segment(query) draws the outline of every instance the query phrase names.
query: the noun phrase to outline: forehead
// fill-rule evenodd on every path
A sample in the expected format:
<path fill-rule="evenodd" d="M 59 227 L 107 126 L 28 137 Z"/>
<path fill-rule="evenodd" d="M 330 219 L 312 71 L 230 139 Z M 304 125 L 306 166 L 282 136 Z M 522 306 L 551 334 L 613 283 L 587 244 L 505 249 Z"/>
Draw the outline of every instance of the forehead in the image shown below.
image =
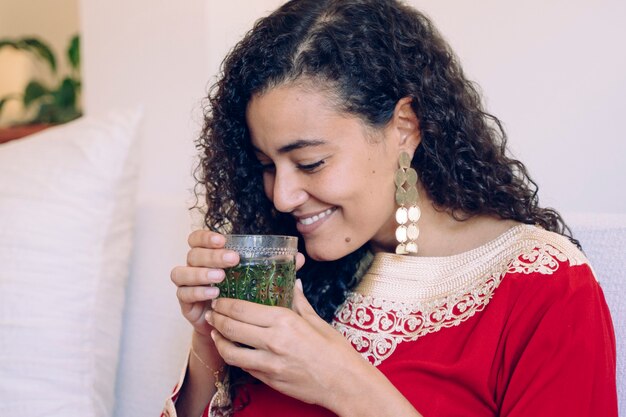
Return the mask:
<path fill-rule="evenodd" d="M 323 90 L 316 90 L 312 87 L 295 84 L 288 84 L 275 87 L 252 97 L 247 107 L 246 118 L 253 146 L 265 152 L 280 148 L 292 142 L 300 140 L 321 140 L 333 142 L 347 136 L 352 136 L 365 133 L 365 125 L 358 117 L 338 110 L 335 99 L 330 92 Z"/>
<path fill-rule="evenodd" d="M 297 84 L 287 84 L 272 88 L 260 94 L 255 94 L 247 105 L 246 117 L 248 125 L 252 127 L 259 126 L 276 129 L 289 125 L 294 121 L 307 122 L 311 119 L 327 118 L 338 112 L 333 105 L 328 93 L 319 91 Z"/>

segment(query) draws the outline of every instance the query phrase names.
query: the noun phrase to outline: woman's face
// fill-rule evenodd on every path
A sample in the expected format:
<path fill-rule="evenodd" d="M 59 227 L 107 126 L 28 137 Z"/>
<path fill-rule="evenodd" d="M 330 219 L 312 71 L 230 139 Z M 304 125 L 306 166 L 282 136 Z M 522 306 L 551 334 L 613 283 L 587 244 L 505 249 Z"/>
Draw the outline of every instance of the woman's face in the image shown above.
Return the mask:
<path fill-rule="evenodd" d="M 249 102 L 246 118 L 257 157 L 264 168 L 263 178 L 265 192 L 278 211 L 289 213 L 295 217 L 298 231 L 303 235 L 308 255 L 317 260 L 334 260 L 344 256 L 370 241 L 374 249 L 393 251 L 395 239 L 395 189 L 393 177 L 401 149 L 394 139 L 390 140 L 387 127 L 378 131 L 366 127 L 360 119 L 345 113 L 337 112 L 326 94 L 295 85 L 282 85 L 256 96 Z"/>

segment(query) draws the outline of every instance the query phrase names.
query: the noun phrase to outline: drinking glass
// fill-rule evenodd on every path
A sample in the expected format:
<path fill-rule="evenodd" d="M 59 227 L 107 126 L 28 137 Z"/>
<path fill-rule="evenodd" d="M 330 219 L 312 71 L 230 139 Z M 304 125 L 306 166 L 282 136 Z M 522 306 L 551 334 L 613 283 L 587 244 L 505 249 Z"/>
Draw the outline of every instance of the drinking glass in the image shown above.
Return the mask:
<path fill-rule="evenodd" d="M 217 285 L 220 290 L 220 297 L 235 298 L 272 306 L 291 307 L 296 276 L 295 259 L 297 252 L 297 237 L 274 235 L 225 235 L 226 239 L 225 248 L 238 252 L 240 257 L 240 263 L 233 267 L 225 269 L 225 279 Z"/>

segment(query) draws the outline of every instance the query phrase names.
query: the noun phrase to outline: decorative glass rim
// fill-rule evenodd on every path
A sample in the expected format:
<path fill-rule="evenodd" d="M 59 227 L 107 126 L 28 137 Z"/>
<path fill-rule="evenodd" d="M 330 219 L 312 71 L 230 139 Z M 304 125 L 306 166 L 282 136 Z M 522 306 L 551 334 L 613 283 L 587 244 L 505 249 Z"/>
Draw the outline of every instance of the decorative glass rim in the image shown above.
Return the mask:
<path fill-rule="evenodd" d="M 281 255 L 286 255 L 295 256 L 297 253 L 297 246 L 298 238 L 294 236 L 278 235 L 244 234 L 225 234 L 226 242 L 224 248 L 239 252 L 242 257 L 252 257 L 260 255 L 270 256 Z"/>

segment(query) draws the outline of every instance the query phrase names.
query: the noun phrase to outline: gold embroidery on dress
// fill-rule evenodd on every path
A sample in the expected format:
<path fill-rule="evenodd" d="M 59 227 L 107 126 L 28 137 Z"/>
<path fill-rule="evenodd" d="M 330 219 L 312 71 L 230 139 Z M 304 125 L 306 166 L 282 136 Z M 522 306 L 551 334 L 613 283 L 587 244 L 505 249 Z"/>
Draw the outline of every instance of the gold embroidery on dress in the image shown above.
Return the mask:
<path fill-rule="evenodd" d="M 538 272 L 547 275 L 553 274 L 562 262 L 569 261 L 570 266 L 588 263 L 583 254 L 563 236 L 530 225 L 521 225 L 513 228 L 495 240 L 474 250 L 455 256 L 436 258 L 407 257 L 391 254 L 377 254 L 370 268 L 359 285 L 347 298 L 336 314 L 333 324 L 352 344 L 355 349 L 374 365 L 378 365 L 392 354 L 400 342 L 417 340 L 421 336 L 460 324 L 485 308 L 505 275 L 509 273 L 529 274 Z"/>

